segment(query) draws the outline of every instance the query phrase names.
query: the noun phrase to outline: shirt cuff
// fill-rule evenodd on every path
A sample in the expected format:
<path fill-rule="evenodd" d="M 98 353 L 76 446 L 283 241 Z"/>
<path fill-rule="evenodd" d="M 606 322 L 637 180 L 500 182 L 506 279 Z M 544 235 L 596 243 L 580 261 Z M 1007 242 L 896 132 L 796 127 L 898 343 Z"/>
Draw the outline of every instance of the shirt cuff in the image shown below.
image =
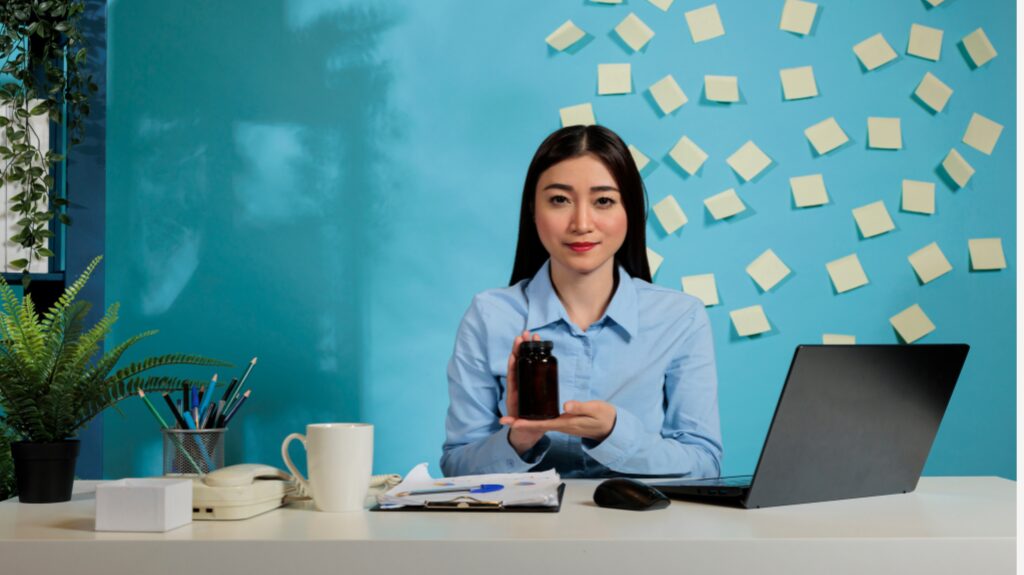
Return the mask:
<path fill-rule="evenodd" d="M 596 444 L 591 440 L 583 440 L 581 444 L 584 452 L 609 469 L 615 470 L 634 451 L 636 439 L 644 432 L 641 422 L 634 415 L 627 411 L 616 407 L 616 420 L 611 433 L 602 441 Z"/>
<path fill-rule="evenodd" d="M 551 442 L 550 438 L 545 435 L 531 448 L 521 456 L 512 445 L 510 441 L 510 428 L 506 426 L 501 433 L 495 435 L 501 438 L 500 444 L 504 447 L 495 446 L 497 458 L 496 467 L 506 467 L 512 472 L 526 472 L 541 461 L 550 448 Z"/>

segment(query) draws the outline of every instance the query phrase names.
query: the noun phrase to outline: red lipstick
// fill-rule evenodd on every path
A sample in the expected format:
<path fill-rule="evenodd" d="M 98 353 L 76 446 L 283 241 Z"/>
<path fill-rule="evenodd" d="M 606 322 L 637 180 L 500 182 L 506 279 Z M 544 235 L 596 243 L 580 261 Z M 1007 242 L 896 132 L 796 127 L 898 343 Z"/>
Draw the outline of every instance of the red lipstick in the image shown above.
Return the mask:
<path fill-rule="evenodd" d="M 576 252 L 584 252 L 588 251 L 598 244 L 597 243 L 589 242 L 576 242 L 568 244 L 571 249 Z"/>

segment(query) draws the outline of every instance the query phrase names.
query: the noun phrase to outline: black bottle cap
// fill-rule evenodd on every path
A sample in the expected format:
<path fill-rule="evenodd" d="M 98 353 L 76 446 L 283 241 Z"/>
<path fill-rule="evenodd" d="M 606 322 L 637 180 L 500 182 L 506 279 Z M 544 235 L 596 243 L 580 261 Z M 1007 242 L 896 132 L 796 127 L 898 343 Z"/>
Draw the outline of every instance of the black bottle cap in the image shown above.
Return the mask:
<path fill-rule="evenodd" d="M 553 348 L 553 341 L 523 341 L 520 346 L 520 353 L 524 354 L 533 353 L 550 353 Z"/>

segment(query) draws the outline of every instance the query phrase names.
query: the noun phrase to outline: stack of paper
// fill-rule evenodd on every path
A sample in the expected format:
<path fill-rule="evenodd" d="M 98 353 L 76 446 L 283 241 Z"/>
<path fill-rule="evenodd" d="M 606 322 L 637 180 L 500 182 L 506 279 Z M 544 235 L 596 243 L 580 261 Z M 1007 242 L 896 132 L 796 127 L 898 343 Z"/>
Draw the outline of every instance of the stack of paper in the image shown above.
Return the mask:
<path fill-rule="evenodd" d="M 377 498 L 381 508 L 390 509 L 408 506 L 424 506 L 430 503 L 442 503 L 460 499 L 483 502 L 500 502 L 504 507 L 525 506 L 558 507 L 558 489 L 562 479 L 554 469 L 538 473 L 492 474 L 452 477 L 437 479 L 432 478 L 427 469 L 427 463 L 421 463 L 412 469 L 399 484 Z M 435 493 L 418 494 L 428 490 Z"/>

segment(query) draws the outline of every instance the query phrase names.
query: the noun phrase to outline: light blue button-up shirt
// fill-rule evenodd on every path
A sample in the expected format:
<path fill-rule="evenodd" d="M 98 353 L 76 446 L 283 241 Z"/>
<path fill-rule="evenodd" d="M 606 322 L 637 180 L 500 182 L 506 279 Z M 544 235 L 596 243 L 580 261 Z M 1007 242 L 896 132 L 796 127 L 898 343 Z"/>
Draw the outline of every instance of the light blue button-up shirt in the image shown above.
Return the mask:
<path fill-rule="evenodd" d="M 717 394 L 717 380 L 711 328 L 702 302 L 694 297 L 631 277 L 619 266 L 619 283 L 604 315 L 584 332 L 574 325 L 554 290 L 547 261 L 533 278 L 506 288 L 485 291 L 475 296 L 459 327 L 448 371 L 450 398 L 441 466 L 445 476 L 555 469 L 564 477 L 597 477 L 615 475 L 687 475 L 691 477 L 719 476 L 722 450 Z M 508 428 L 497 421 L 506 414 L 506 377 L 513 340 L 525 329 L 553 342 L 553 353 L 558 362 L 560 402 L 602 400 L 614 405 L 618 414 L 611 435 L 599 442 L 552 431 L 521 457 L 508 441 Z"/>

